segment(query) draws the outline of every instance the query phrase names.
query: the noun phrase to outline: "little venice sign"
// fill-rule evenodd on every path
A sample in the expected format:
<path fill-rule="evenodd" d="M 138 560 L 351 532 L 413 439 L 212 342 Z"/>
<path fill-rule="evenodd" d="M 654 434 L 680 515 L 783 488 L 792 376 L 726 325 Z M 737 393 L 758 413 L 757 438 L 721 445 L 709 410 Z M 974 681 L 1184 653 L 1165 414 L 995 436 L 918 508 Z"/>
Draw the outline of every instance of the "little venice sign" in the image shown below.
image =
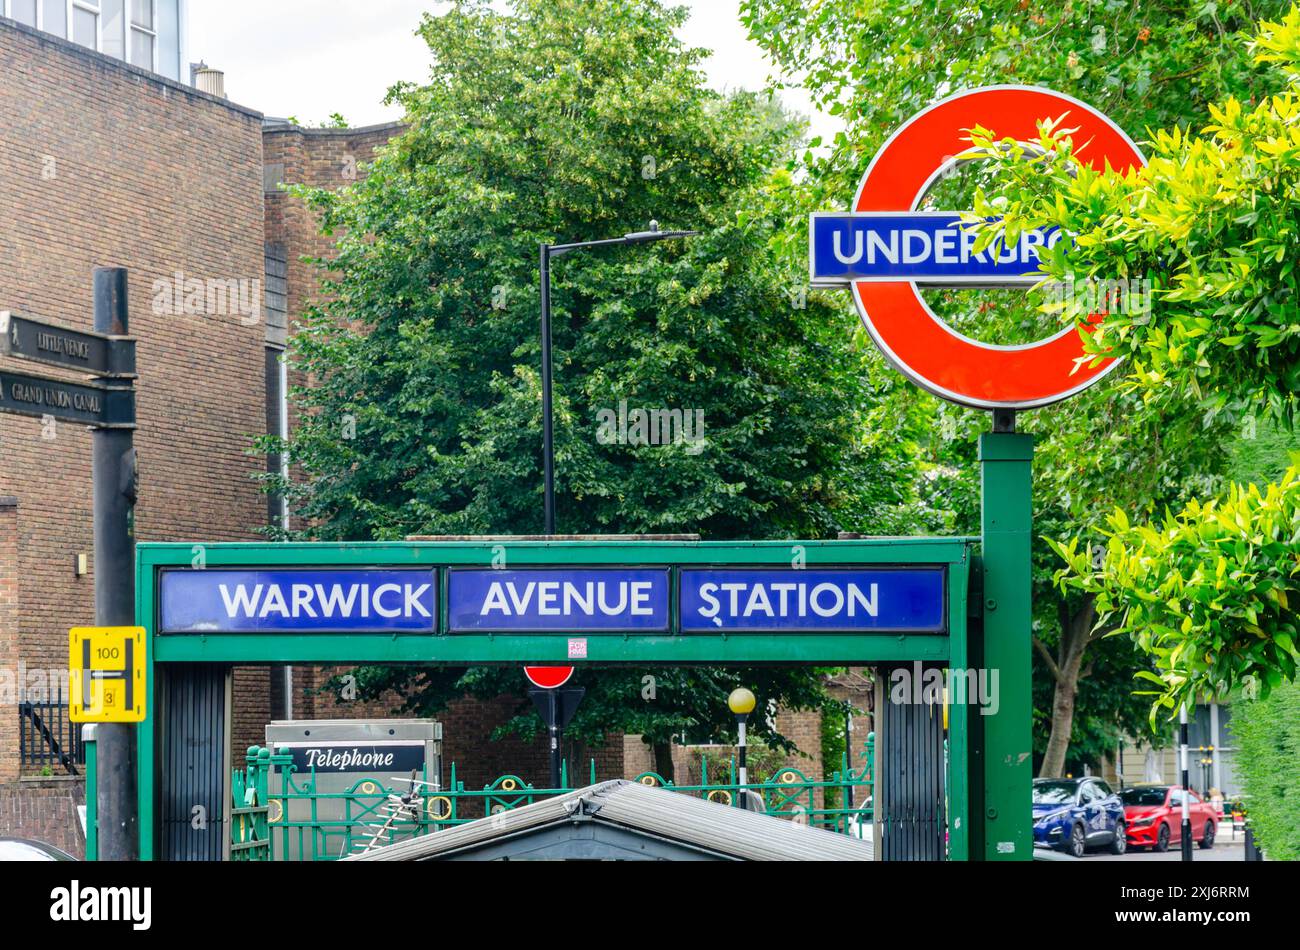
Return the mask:
<path fill-rule="evenodd" d="M 941 566 L 794 569 L 718 567 L 480 569 L 476 568 L 239 570 L 235 569 L 170 569 L 159 573 L 158 629 L 161 634 L 257 633 L 384 633 L 388 634 L 621 633 L 625 634 L 946 632 L 946 570 Z"/>

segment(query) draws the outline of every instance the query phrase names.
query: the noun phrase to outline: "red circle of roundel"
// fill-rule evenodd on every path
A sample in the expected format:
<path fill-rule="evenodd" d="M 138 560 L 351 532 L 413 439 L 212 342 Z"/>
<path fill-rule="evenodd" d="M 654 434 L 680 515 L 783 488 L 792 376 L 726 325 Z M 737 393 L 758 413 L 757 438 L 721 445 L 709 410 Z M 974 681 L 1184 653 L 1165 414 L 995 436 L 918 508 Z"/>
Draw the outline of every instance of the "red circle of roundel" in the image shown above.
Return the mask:
<path fill-rule="evenodd" d="M 1093 384 L 1117 365 L 1109 359 L 1096 366 L 1075 363 L 1085 353 L 1077 329 L 1069 326 L 1053 337 L 1026 345 L 1002 346 L 977 342 L 950 329 L 927 306 L 913 282 L 856 282 L 851 287 L 862 319 L 882 352 L 900 371 L 927 390 L 950 401 L 980 408 L 1032 408 L 1061 400 Z M 1094 168 L 1109 166 L 1122 172 L 1146 163 L 1136 145 L 1107 117 L 1082 102 L 1048 89 L 1017 86 L 994 86 L 959 93 L 920 112 L 897 130 L 876 155 L 859 185 L 853 211 L 913 211 L 946 163 L 970 148 L 967 130 L 978 125 L 992 130 L 1000 138 L 1010 137 L 1025 143 L 1037 139 L 1037 121 L 1068 113 L 1063 126 L 1079 130 L 1072 135 L 1078 157 Z"/>
<path fill-rule="evenodd" d="M 572 676 L 575 668 L 571 666 L 552 667 L 538 666 L 524 667 L 525 676 L 537 687 L 544 689 L 554 689 L 564 685 Z"/>

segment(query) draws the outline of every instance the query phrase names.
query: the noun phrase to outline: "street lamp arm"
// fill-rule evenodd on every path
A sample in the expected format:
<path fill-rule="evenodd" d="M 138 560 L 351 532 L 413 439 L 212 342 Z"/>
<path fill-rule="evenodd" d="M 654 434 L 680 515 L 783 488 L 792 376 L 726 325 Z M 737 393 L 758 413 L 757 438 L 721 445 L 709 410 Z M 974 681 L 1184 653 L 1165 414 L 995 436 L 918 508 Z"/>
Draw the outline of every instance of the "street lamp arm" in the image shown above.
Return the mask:
<path fill-rule="evenodd" d="M 555 531 L 554 458 L 551 333 L 550 260 L 570 251 L 619 245 L 629 245 L 654 242 L 662 240 L 686 238 L 696 235 L 697 231 L 659 231 L 657 221 L 650 221 L 650 231 L 629 233 L 617 238 L 560 244 L 541 243 L 540 247 L 541 363 L 541 374 L 543 429 L 543 479 L 544 533 L 551 536 Z"/>
<path fill-rule="evenodd" d="M 548 250 L 549 256 L 554 257 L 572 251 L 607 246 L 627 244 L 626 240 L 622 238 L 609 239 L 549 245 L 541 245 Z"/>
<path fill-rule="evenodd" d="M 653 231 L 632 232 L 617 238 L 559 244 L 542 244 L 550 258 L 572 251 L 618 245 L 628 245 L 674 239 L 683 239 L 698 235 L 699 231 Z"/>

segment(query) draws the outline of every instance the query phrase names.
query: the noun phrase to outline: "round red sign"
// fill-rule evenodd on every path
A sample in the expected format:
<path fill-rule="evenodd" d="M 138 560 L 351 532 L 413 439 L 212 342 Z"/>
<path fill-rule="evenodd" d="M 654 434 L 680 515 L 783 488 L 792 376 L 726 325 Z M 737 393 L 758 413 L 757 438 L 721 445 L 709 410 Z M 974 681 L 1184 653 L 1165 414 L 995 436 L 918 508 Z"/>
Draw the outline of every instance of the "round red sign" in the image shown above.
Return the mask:
<path fill-rule="evenodd" d="M 524 668 L 525 675 L 534 686 L 545 689 L 554 689 L 563 686 L 573 675 L 575 668 L 571 666 L 550 667 L 544 666 L 531 666 Z"/>
<path fill-rule="evenodd" d="M 901 372 L 930 392 L 953 402 L 980 408 L 1033 408 L 1061 400 L 1098 381 L 1117 364 L 1108 359 L 1095 366 L 1077 362 L 1085 354 L 1079 333 L 1071 326 L 1047 339 L 1024 345 L 992 345 L 968 338 L 945 324 L 927 305 L 913 280 L 848 280 L 864 323 L 882 352 Z M 853 206 L 854 214 L 914 213 L 932 183 L 954 165 L 956 157 L 969 149 L 968 130 L 978 125 L 1023 142 L 1035 140 L 1038 120 L 1068 114 L 1065 126 L 1075 128 L 1076 155 L 1096 168 L 1108 164 L 1120 172 L 1146 163 L 1136 145 L 1107 117 L 1080 101 L 1048 89 L 997 85 L 959 93 L 920 112 L 895 132 L 873 160 L 862 179 Z"/>

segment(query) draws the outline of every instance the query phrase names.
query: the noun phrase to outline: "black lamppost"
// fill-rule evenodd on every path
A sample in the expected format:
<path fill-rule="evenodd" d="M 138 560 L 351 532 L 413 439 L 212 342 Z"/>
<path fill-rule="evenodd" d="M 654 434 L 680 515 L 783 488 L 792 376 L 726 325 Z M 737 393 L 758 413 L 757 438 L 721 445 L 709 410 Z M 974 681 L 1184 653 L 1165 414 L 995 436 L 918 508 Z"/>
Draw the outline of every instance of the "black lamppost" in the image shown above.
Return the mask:
<path fill-rule="evenodd" d="M 1188 862 L 1193 861 L 1192 836 L 1189 805 L 1190 786 L 1189 779 L 1188 716 L 1186 703 L 1182 703 L 1179 713 L 1181 778 L 1182 790 L 1181 821 L 1181 861 Z"/>
<path fill-rule="evenodd" d="M 693 236 L 697 231 L 661 231 L 657 221 L 651 221 L 649 231 L 628 233 L 619 238 L 563 244 L 541 244 L 540 253 L 543 425 L 544 479 L 544 534 L 555 534 L 554 459 L 552 408 L 552 367 L 551 344 L 550 259 L 575 250 L 617 245 L 632 245 Z"/>
<path fill-rule="evenodd" d="M 728 707 L 736 717 L 738 732 L 738 770 L 739 786 L 737 790 L 736 801 L 738 807 L 745 808 L 747 804 L 745 797 L 747 790 L 748 778 L 746 752 L 747 748 L 746 724 L 749 716 L 756 706 L 756 697 L 751 691 L 743 687 L 738 687 L 731 692 L 728 698 Z"/>

